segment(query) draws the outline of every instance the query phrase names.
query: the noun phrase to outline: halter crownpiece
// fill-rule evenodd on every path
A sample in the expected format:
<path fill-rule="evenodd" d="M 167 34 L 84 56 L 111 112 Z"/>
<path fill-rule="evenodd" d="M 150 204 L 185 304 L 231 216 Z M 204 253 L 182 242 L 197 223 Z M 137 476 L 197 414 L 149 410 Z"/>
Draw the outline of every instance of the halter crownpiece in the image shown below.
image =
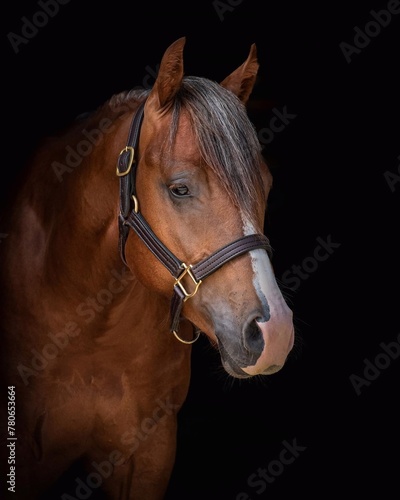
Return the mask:
<path fill-rule="evenodd" d="M 134 230 L 154 256 L 166 267 L 174 279 L 173 292 L 170 309 L 171 322 L 170 330 L 182 343 L 191 344 L 198 339 L 200 333 L 197 329 L 194 339 L 187 341 L 179 337 L 178 333 L 181 314 L 184 302 L 195 295 L 204 279 L 213 273 L 229 261 L 243 254 L 256 249 L 262 249 L 271 250 L 268 238 L 262 234 L 254 234 L 242 237 L 228 244 L 201 261 L 193 265 L 185 263 L 175 256 L 157 237 L 139 211 L 139 202 L 137 197 L 135 184 L 138 165 L 138 153 L 139 135 L 144 113 L 145 100 L 139 106 L 132 120 L 125 148 L 120 152 L 117 163 L 116 173 L 120 181 L 120 212 L 118 220 L 119 228 L 119 249 L 122 260 L 127 265 L 125 254 L 125 247 L 130 229 Z M 182 281 L 186 275 L 189 279 L 190 291 Z"/>

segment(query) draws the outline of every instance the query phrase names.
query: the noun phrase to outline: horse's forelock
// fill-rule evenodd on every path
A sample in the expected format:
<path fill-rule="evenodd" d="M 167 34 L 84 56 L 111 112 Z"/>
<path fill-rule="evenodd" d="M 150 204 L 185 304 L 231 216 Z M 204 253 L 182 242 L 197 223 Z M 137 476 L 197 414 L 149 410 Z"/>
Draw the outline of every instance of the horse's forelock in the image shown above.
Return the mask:
<path fill-rule="evenodd" d="M 248 117 L 245 107 L 236 96 L 213 81 L 197 77 L 185 77 L 173 105 L 170 132 L 170 143 L 173 143 L 177 133 L 180 112 L 184 109 L 188 114 L 203 160 L 212 169 L 226 189 L 236 206 L 238 206 L 250 220 L 254 217 L 255 205 L 260 194 L 264 195 L 260 164 L 262 160 L 261 153 L 261 147 L 254 127 Z"/>

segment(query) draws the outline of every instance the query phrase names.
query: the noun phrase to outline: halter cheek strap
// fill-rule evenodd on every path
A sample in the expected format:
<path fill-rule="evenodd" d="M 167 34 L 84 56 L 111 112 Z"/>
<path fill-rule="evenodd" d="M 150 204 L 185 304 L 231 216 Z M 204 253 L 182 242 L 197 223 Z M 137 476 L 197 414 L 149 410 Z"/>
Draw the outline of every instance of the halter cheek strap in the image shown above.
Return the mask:
<path fill-rule="evenodd" d="M 171 319 L 170 330 L 181 342 L 190 344 L 197 340 L 199 333 L 192 341 L 186 341 L 180 338 L 178 334 L 182 309 L 185 302 L 196 294 L 203 280 L 216 271 L 227 262 L 243 254 L 256 249 L 262 249 L 271 250 L 268 238 L 262 234 L 254 234 L 242 237 L 228 244 L 201 261 L 193 265 L 185 263 L 175 256 L 158 238 L 140 212 L 138 199 L 136 195 L 135 183 L 137 166 L 135 155 L 137 156 L 140 129 L 143 118 L 144 107 L 145 101 L 139 107 L 133 118 L 128 136 L 127 145 L 121 152 L 118 159 L 116 173 L 120 180 L 119 246 L 119 250 L 123 261 L 126 265 L 125 247 L 130 228 L 134 230 L 154 256 L 166 267 L 174 279 L 173 292 L 170 309 L 170 315 Z"/>

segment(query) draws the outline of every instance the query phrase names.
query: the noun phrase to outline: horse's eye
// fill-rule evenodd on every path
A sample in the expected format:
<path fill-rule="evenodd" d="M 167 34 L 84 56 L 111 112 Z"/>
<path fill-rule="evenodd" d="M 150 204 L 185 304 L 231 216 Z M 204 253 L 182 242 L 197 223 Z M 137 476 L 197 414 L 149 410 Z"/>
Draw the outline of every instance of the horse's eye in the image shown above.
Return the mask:
<path fill-rule="evenodd" d="M 182 184 L 173 184 L 169 186 L 169 188 L 170 192 L 176 197 L 184 197 L 189 195 L 190 193 L 189 189 L 186 185 Z"/>

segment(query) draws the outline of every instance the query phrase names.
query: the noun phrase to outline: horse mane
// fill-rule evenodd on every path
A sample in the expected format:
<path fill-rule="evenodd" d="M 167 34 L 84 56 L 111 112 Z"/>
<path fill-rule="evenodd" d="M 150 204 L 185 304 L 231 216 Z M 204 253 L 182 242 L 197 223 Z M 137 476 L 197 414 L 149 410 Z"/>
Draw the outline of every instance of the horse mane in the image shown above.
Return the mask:
<path fill-rule="evenodd" d="M 248 117 L 245 106 L 234 94 L 215 82 L 201 77 L 188 76 L 184 78 L 181 86 L 175 98 L 172 110 L 170 137 L 171 143 L 177 134 L 179 115 L 182 109 L 186 110 L 193 128 L 201 156 L 205 162 L 214 172 L 236 206 L 240 208 L 250 221 L 253 217 L 256 210 L 255 204 L 260 192 L 265 196 L 261 172 L 261 146 L 254 127 Z"/>
<path fill-rule="evenodd" d="M 119 109 L 126 110 L 126 106 L 130 107 L 134 107 L 146 97 L 149 93 L 149 89 L 145 89 L 141 87 L 137 87 L 130 90 L 126 90 L 112 96 L 105 104 L 107 106 L 113 110 Z"/>

